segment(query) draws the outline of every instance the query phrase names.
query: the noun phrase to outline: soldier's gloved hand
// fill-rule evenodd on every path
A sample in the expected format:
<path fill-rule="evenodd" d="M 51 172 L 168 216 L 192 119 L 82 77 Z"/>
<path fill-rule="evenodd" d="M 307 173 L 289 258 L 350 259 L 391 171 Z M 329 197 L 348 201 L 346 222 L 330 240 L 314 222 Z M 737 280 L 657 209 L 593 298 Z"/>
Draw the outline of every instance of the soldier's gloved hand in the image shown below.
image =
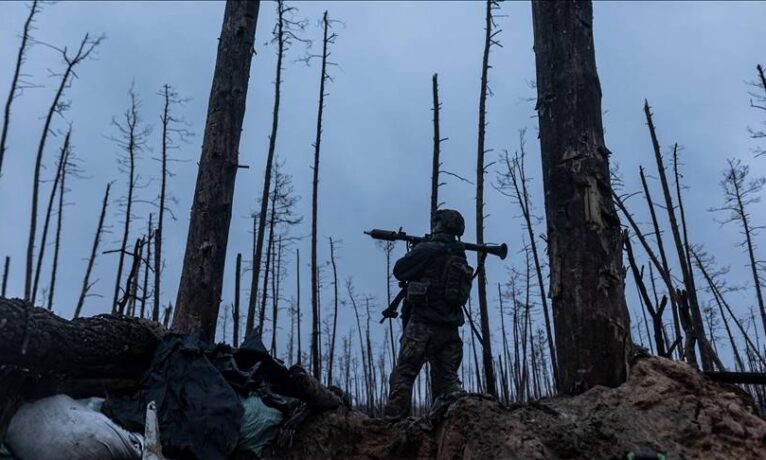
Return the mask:
<path fill-rule="evenodd" d="M 381 322 L 386 319 L 389 318 L 394 319 L 398 317 L 398 313 L 397 310 L 388 308 L 382 311 L 383 320 Z"/>

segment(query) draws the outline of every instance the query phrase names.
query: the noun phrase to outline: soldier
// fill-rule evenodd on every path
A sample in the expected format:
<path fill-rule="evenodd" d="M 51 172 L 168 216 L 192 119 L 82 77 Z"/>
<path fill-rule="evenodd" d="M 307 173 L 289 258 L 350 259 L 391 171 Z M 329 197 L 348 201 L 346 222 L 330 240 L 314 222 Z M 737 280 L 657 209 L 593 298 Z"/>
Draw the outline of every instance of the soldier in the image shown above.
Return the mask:
<path fill-rule="evenodd" d="M 396 278 L 405 285 L 406 295 L 402 311 L 403 327 L 399 357 L 390 377 L 390 395 L 384 414 L 386 420 L 395 421 L 410 415 L 412 386 L 423 364 L 429 361 L 431 372 L 432 398 L 463 391 L 457 373 L 462 360 L 463 345 L 458 328 L 464 324 L 462 308 L 470 294 L 473 270 L 467 263 L 465 251 L 457 244 L 465 229 L 464 219 L 458 211 L 444 209 L 436 211 L 433 216 L 432 235 L 428 241 L 417 244 L 403 257 L 396 262 L 393 273 Z"/>

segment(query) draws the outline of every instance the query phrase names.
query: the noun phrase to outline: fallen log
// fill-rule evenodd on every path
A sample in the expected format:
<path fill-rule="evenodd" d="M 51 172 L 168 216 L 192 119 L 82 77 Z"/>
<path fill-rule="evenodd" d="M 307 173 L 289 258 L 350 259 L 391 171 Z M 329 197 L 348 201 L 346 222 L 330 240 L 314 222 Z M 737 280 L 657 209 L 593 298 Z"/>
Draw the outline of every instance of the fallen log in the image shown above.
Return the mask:
<path fill-rule="evenodd" d="M 39 374 L 55 374 L 74 379 L 139 379 L 150 362 L 156 345 L 163 334 L 161 325 L 142 319 L 111 315 L 100 315 L 93 317 L 66 320 L 45 309 L 34 307 L 19 299 L 0 298 L 0 366 L 9 366 L 27 370 Z"/>

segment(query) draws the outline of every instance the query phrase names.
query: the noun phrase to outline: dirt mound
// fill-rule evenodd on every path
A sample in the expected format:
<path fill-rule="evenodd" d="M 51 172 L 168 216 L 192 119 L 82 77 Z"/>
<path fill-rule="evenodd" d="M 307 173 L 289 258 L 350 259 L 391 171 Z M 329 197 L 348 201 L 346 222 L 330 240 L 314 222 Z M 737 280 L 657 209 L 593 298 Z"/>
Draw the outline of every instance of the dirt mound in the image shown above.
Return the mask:
<path fill-rule="evenodd" d="M 627 382 L 616 389 L 598 387 L 576 397 L 560 397 L 508 408 L 490 398 L 479 395 L 467 395 L 454 402 L 444 413 L 418 419 L 411 419 L 392 425 L 356 412 L 319 414 L 308 420 L 298 431 L 290 448 L 272 448 L 264 458 L 295 459 L 317 458 L 348 459 L 491 459 L 625 458 L 628 453 L 664 453 L 669 458 L 743 459 L 766 458 L 766 421 L 756 415 L 752 403 L 737 388 L 713 382 L 685 364 L 660 358 L 646 358 L 635 363 Z"/>

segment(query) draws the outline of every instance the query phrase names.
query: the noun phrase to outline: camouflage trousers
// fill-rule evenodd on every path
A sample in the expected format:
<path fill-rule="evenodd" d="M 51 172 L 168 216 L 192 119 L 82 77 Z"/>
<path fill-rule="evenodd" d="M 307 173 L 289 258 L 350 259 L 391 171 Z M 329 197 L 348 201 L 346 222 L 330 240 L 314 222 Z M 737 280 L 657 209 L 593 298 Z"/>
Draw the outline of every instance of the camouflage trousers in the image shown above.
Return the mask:
<path fill-rule="evenodd" d="M 413 384 L 425 361 L 430 364 L 431 390 L 433 399 L 462 389 L 457 373 L 462 360 L 463 346 L 457 327 L 437 326 L 409 320 L 402 336 L 398 360 L 389 380 L 390 388 L 389 398 L 384 414 L 386 418 L 396 419 L 405 417 L 410 414 Z"/>

